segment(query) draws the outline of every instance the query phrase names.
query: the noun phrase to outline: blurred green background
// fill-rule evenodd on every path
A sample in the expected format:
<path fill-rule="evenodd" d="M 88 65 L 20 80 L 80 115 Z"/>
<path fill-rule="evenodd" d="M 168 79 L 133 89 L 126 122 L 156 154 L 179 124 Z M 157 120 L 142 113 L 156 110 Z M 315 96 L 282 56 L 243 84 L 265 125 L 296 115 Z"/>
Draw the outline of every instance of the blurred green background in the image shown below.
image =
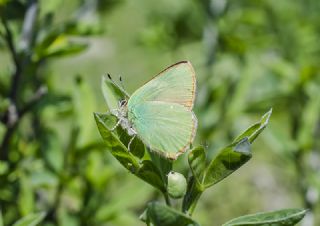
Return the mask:
<path fill-rule="evenodd" d="M 181 60 L 190 60 L 195 68 L 198 85 L 195 111 L 199 121 L 196 143 L 207 146 L 209 157 L 233 139 L 238 133 L 257 120 L 266 111 L 273 107 L 271 122 L 253 147 L 254 156 L 252 160 L 222 183 L 204 193 L 193 216 L 203 226 L 220 225 L 230 219 L 244 214 L 290 207 L 304 207 L 310 210 L 301 225 L 310 226 L 320 225 L 320 207 L 319 203 L 320 179 L 320 2 L 316 0 L 293 1 L 255 0 L 164 0 L 160 1 L 144 0 L 0 0 L 0 139 L 1 143 L 0 180 L 0 206 L 5 226 L 30 213 L 46 211 L 47 215 L 42 225 L 143 225 L 138 219 L 148 201 L 162 198 L 159 193 L 123 169 L 104 147 L 93 118 L 93 112 L 105 112 L 107 108 L 100 89 L 101 75 L 110 73 L 116 81 L 121 75 L 125 89 L 131 93 L 166 67 Z M 176 166 L 179 171 L 186 172 L 188 168 L 185 157 L 181 157 Z"/>

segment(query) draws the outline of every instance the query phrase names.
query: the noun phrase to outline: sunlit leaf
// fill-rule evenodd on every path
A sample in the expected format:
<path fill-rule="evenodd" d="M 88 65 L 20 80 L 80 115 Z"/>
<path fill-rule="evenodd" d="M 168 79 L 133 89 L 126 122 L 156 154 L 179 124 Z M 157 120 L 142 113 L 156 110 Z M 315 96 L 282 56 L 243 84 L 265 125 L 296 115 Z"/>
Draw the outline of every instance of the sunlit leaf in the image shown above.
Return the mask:
<path fill-rule="evenodd" d="M 302 209 L 282 209 L 284 210 L 280 210 L 271 212 L 266 212 L 254 214 L 247 215 L 236 218 L 222 225 L 225 226 L 250 226 L 248 225 L 257 226 L 273 225 L 276 226 L 292 226 L 299 222 L 305 215 L 307 211 Z"/>
<path fill-rule="evenodd" d="M 238 142 L 239 141 L 245 137 L 248 137 L 249 142 L 252 143 L 254 143 L 253 142 L 265 128 L 267 125 L 269 121 L 269 119 L 272 113 L 272 109 L 271 108 L 268 112 L 263 115 L 260 121 L 251 126 L 247 129 L 240 135 L 234 140 L 234 142 Z"/>
<path fill-rule="evenodd" d="M 220 151 L 218 153 L 214 158 L 209 164 L 206 171 L 203 184 L 205 187 L 209 187 L 220 181 L 232 173 L 239 168 L 244 164 L 250 159 L 252 155 L 250 149 L 250 144 L 249 139 L 246 137 L 241 140 L 234 143 L 226 147 Z"/>
<path fill-rule="evenodd" d="M 30 214 L 17 221 L 17 222 L 12 225 L 14 226 L 35 226 L 39 224 L 44 218 L 46 214 L 47 213 L 41 212 L 40 213 L 36 213 Z"/>

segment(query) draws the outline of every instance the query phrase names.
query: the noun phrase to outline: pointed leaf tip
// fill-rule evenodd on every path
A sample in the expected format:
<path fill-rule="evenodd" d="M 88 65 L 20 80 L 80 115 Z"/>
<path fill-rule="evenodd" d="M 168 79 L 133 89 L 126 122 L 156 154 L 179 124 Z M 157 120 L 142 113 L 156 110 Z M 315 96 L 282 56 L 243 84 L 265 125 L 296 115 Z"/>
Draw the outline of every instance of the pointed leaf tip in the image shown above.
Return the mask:
<path fill-rule="evenodd" d="M 273 108 L 269 108 L 271 109 L 263 115 L 261 120 L 261 124 L 265 126 L 269 123 L 269 120 L 272 114 L 273 110 Z"/>
<path fill-rule="evenodd" d="M 252 125 L 248 128 L 236 138 L 233 142 L 234 143 L 238 142 L 245 137 L 249 137 L 248 138 L 250 142 L 251 143 L 255 142 L 254 141 L 266 127 L 269 121 L 270 117 L 272 113 L 272 107 L 270 110 L 261 117 L 260 121 Z"/>

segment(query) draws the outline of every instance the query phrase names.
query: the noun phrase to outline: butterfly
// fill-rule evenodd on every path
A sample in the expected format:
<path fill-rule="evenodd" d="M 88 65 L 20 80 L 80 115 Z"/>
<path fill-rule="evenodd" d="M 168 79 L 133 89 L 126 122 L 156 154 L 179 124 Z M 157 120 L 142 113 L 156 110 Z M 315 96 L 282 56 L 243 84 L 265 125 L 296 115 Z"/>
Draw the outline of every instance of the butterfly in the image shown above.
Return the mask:
<path fill-rule="evenodd" d="M 150 149 L 170 159 L 174 160 L 189 149 L 195 137 L 197 128 L 197 119 L 193 111 L 196 89 L 196 79 L 194 69 L 189 61 L 182 61 L 168 67 L 148 82 L 138 89 L 130 96 L 123 88 L 113 81 L 110 75 L 103 77 L 102 86 L 103 94 L 111 113 L 117 117 L 118 121 L 111 131 L 120 126 L 127 131 L 128 135 L 132 137 L 128 145 L 128 149 L 130 149 L 130 145 L 133 139 L 137 137 Z M 124 98 L 119 99 L 120 95 Z"/>

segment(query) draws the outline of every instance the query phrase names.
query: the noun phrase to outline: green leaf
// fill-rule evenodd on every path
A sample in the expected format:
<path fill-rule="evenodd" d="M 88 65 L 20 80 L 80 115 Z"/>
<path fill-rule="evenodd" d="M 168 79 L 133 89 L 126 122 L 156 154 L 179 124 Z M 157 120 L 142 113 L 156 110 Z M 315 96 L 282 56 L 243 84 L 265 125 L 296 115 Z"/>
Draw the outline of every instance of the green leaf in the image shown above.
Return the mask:
<path fill-rule="evenodd" d="M 167 182 L 167 176 L 172 169 L 173 165 L 173 161 L 172 161 L 157 153 L 153 151 L 149 151 L 149 154 L 151 158 L 152 162 L 158 169 L 161 175 L 162 179 L 166 184 Z"/>
<path fill-rule="evenodd" d="M 145 221 L 149 226 L 150 222 L 155 226 L 178 226 L 176 225 L 183 226 L 199 226 L 199 224 L 193 220 L 193 219 L 186 215 L 181 213 L 176 210 L 169 207 L 156 202 L 153 202 L 148 204 L 146 212 L 143 213 L 142 217 L 140 217 L 140 219 Z"/>
<path fill-rule="evenodd" d="M 116 109 L 119 107 L 119 101 L 124 99 L 123 98 L 126 96 L 128 97 L 129 95 L 126 91 L 119 86 L 118 86 L 110 79 L 105 76 L 102 76 L 101 87 L 103 95 L 109 109 L 109 110 Z"/>
<path fill-rule="evenodd" d="M 126 136 L 126 132 L 119 128 L 115 131 L 111 131 L 111 128 L 116 124 L 116 120 L 114 116 L 109 113 L 102 114 L 100 113 L 94 113 L 94 115 L 99 131 L 101 135 L 104 140 L 107 147 L 110 151 L 113 156 L 127 169 L 138 177 L 142 179 L 153 186 L 157 188 L 161 191 L 165 191 L 165 183 L 162 181 L 160 173 L 156 166 L 149 160 L 145 160 L 141 163 L 138 162 L 136 158 L 131 151 L 129 152 L 127 148 L 127 143 L 123 143 L 119 137 L 123 137 Z"/>
<path fill-rule="evenodd" d="M 223 179 L 232 173 L 239 168 L 249 160 L 252 156 L 250 149 L 250 144 L 249 139 L 246 137 L 241 140 L 230 145 L 219 151 L 215 158 L 210 162 L 205 172 L 203 185 L 207 188 L 215 184 Z"/>
<path fill-rule="evenodd" d="M 39 224 L 44 218 L 46 214 L 45 212 L 39 212 L 41 213 L 36 213 L 30 214 L 24 217 L 13 224 L 13 226 L 35 226 Z"/>
<path fill-rule="evenodd" d="M 264 114 L 260 121 L 251 126 L 247 129 L 233 141 L 233 143 L 224 148 L 216 154 L 215 158 L 210 162 L 206 170 L 203 181 L 203 184 L 205 187 L 209 187 L 220 181 L 232 173 L 244 164 L 250 159 L 252 155 L 250 149 L 251 144 L 258 136 L 264 129 L 267 125 L 270 117 L 272 113 L 272 108 L 265 114 Z"/>
<path fill-rule="evenodd" d="M 189 165 L 192 171 L 192 173 L 194 177 L 200 186 L 203 182 L 203 180 L 206 167 L 206 156 L 204 148 L 203 149 L 202 145 L 191 150 L 188 156 L 188 159 Z"/>
<path fill-rule="evenodd" d="M 61 56 L 64 56 L 81 52 L 87 49 L 88 45 L 86 43 L 73 41 L 71 38 L 63 34 L 55 33 L 51 33 L 53 34 L 48 34 L 48 36 L 35 48 L 35 52 L 33 56 L 31 57 L 36 61 L 45 58 Z"/>
<path fill-rule="evenodd" d="M 234 143 L 238 142 L 243 139 L 243 138 L 248 137 L 250 143 L 254 143 L 253 142 L 265 128 L 267 125 L 269 121 L 269 119 L 272 113 L 272 109 L 271 108 L 268 112 L 263 115 L 260 121 L 254 124 L 247 129 L 240 135 L 234 140 Z"/>
<path fill-rule="evenodd" d="M 130 146 L 130 151 L 132 154 L 140 159 L 142 159 L 145 153 L 146 148 L 142 141 L 136 137 L 132 142 Z M 133 137 L 129 136 L 127 132 L 120 127 L 122 126 L 118 126 L 117 131 L 118 136 L 120 141 L 121 141 L 127 148 L 129 143 L 132 138 Z"/>
<path fill-rule="evenodd" d="M 164 185 L 165 184 L 162 179 L 160 175 L 160 173 L 153 163 L 149 160 L 144 160 L 141 167 L 136 174 L 137 176 L 150 184 L 155 187 L 159 189 L 160 191 L 165 192 L 166 189 Z"/>
<path fill-rule="evenodd" d="M 183 212 L 192 214 L 199 198 L 205 189 L 217 183 L 234 172 L 249 160 L 252 156 L 250 149 L 252 143 L 267 125 L 272 109 L 262 117 L 260 122 L 256 123 L 243 132 L 241 135 L 236 138 L 234 142 L 218 152 L 208 165 L 206 163 L 206 155 L 203 147 L 197 147 L 192 150 L 188 156 L 188 160 L 193 176 L 189 178 L 187 192 L 184 198 L 182 208 Z"/>
<path fill-rule="evenodd" d="M 204 177 L 206 170 L 206 156 L 204 148 L 203 149 L 202 145 L 191 150 L 188 156 L 188 160 L 192 173 L 193 176 L 189 178 L 188 183 L 186 195 L 184 197 L 182 207 L 182 211 L 185 213 L 189 212 L 191 215 L 193 211 L 197 203 L 197 202 L 205 188 L 204 189 L 203 182 Z"/>
<path fill-rule="evenodd" d="M 276 211 L 269 212 L 265 212 L 247 215 L 236 218 L 222 225 L 225 226 L 250 226 L 248 225 L 261 226 L 269 225 L 278 226 L 292 226 L 299 222 L 305 215 L 307 211 L 303 209 L 285 209 Z"/>
<path fill-rule="evenodd" d="M 116 124 L 116 120 L 114 116 L 109 113 L 103 114 L 98 113 L 94 113 L 94 116 L 100 133 L 102 137 L 105 142 L 106 146 L 110 151 L 113 156 L 126 168 L 133 173 L 137 172 L 139 168 L 139 164 L 137 160 L 135 158 L 133 154 L 128 151 L 126 146 L 120 141 L 115 131 L 111 132 L 110 129 L 111 131 L 112 126 Z"/>

